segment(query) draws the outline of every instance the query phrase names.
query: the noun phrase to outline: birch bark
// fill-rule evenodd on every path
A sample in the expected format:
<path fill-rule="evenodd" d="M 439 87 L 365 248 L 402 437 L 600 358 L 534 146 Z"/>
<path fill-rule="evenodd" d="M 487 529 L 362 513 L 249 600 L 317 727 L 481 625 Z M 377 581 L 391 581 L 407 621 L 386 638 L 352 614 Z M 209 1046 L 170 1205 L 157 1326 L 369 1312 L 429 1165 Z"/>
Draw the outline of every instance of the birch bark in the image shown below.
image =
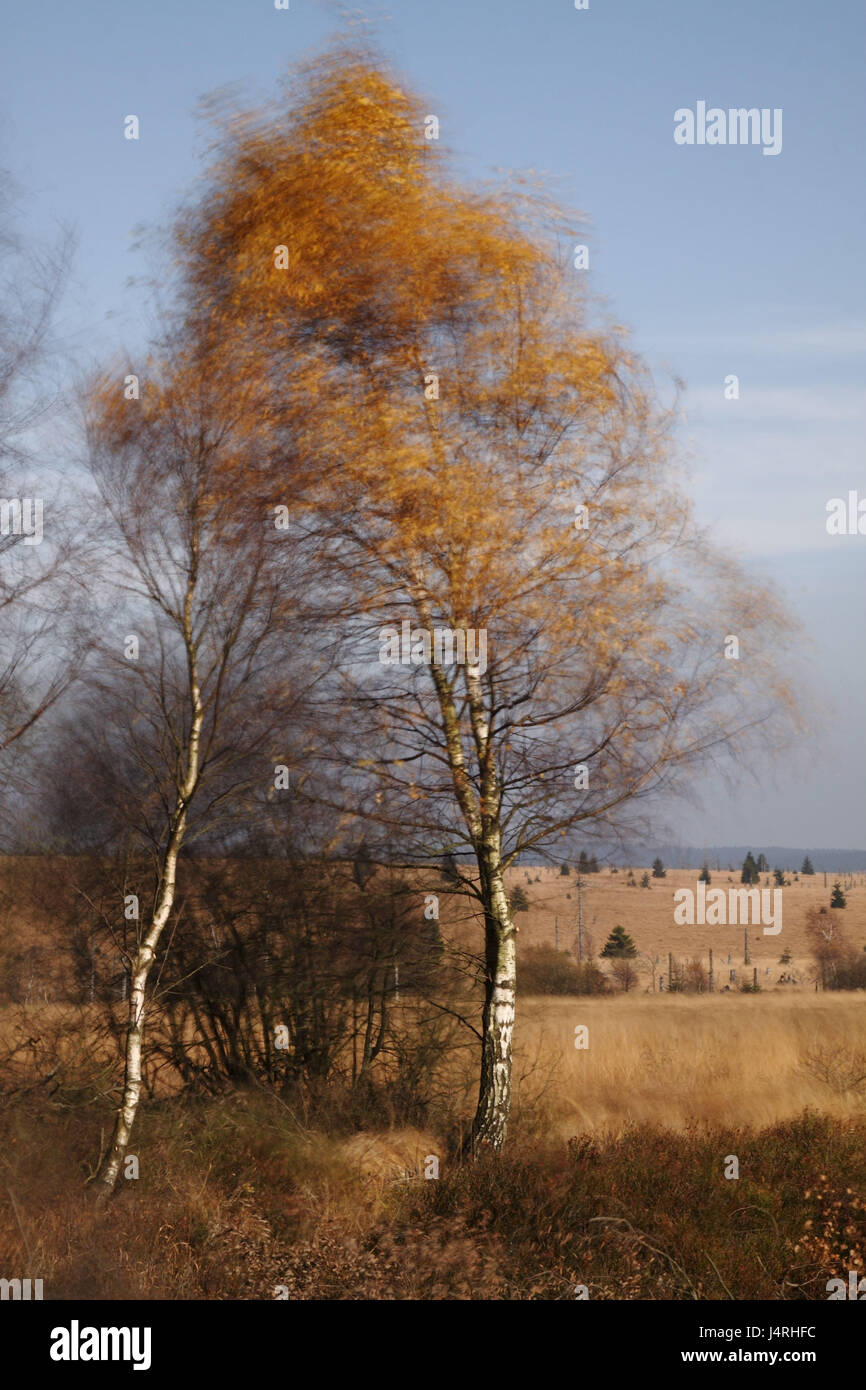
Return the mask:
<path fill-rule="evenodd" d="M 159 886 L 150 925 L 138 946 L 132 972 L 126 1040 L 123 1091 L 111 1141 L 96 1180 L 96 1202 L 104 1202 L 113 1192 L 127 1152 L 140 1100 L 142 1085 L 142 1058 L 147 1000 L 147 984 L 161 936 L 172 912 L 175 899 L 178 861 L 186 830 L 188 810 L 199 780 L 199 761 L 204 712 L 199 682 L 193 619 L 193 606 L 198 569 L 197 543 L 194 538 L 182 620 L 189 686 L 190 722 L 183 766 L 179 767 L 175 799 L 161 870 Z"/>

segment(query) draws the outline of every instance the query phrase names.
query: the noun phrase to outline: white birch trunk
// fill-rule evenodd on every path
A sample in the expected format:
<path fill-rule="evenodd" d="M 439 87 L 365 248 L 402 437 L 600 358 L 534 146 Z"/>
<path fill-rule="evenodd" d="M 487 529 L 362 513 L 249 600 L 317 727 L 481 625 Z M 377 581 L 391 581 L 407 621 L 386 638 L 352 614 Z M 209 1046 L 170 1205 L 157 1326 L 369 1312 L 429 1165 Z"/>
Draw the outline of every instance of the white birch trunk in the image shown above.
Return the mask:
<path fill-rule="evenodd" d="M 146 1010 L 146 990 L 159 942 L 174 905 L 178 858 L 183 844 L 189 807 L 199 779 L 199 758 L 203 719 L 203 709 L 198 679 L 192 617 L 192 607 L 197 571 L 197 556 L 194 552 L 187 590 L 183 624 L 187 656 L 191 717 L 184 775 L 178 785 L 156 904 L 149 928 L 139 944 L 131 976 L 122 1099 L 117 1115 L 111 1143 L 102 1163 L 96 1182 L 96 1202 L 103 1202 L 113 1193 L 127 1151 L 140 1100 L 142 1084 L 142 1056 Z"/>
<path fill-rule="evenodd" d="M 504 885 L 501 850 L 500 791 L 496 769 L 494 742 L 485 707 L 481 676 L 477 668 L 465 670 L 471 728 L 480 777 L 479 799 L 467 771 L 453 691 L 442 669 L 433 665 L 431 672 L 442 714 L 444 738 L 456 796 L 475 849 L 485 918 L 485 997 L 482 1026 L 482 1049 L 478 1103 L 468 1143 L 473 1156 L 501 1150 L 505 1141 L 512 1097 L 512 1046 L 515 1015 L 516 971 L 516 934 Z M 419 584 L 414 596 L 422 622 L 432 631 L 431 615 Z"/>
<path fill-rule="evenodd" d="M 476 1156 L 486 1151 L 499 1152 L 504 1145 L 510 1112 L 512 1089 L 512 1045 L 515 1014 L 516 966 L 515 934 L 497 855 L 496 862 L 488 867 L 483 890 L 485 910 L 485 956 L 486 962 L 485 999 L 482 1028 L 482 1055 L 478 1103 L 470 1137 L 471 1152 Z"/>

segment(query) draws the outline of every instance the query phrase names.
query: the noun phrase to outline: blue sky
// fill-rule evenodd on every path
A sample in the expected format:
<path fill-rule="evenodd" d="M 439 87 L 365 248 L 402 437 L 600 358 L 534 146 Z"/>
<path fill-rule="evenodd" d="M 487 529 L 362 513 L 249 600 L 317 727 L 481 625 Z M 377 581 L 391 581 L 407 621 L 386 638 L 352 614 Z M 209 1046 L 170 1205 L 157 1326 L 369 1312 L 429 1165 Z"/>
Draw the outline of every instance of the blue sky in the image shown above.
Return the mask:
<path fill-rule="evenodd" d="M 866 747 L 861 710 L 865 682 L 864 536 L 827 536 L 824 504 L 855 489 L 865 498 L 866 278 L 863 273 L 866 129 L 863 0 L 592 0 L 586 12 L 567 0 L 399 0 L 367 11 L 380 44 L 429 102 L 467 175 L 489 178 L 495 169 L 530 169 L 547 174 L 554 192 L 587 215 L 592 279 L 614 321 L 626 324 L 662 382 L 675 375 L 685 380 L 681 442 L 690 455 L 698 515 L 720 541 L 781 587 L 814 643 L 809 660 L 826 715 L 808 747 L 736 797 L 710 782 L 701 810 L 673 823 L 689 843 L 742 841 L 859 847 L 866 844 Z M 229 83 L 252 100 L 271 96 L 285 66 L 317 49 L 341 24 L 337 6 L 300 0 L 277 12 L 271 0 L 155 0 L 141 6 L 105 0 L 46 7 L 2 0 L 4 46 L 0 56 L 0 159 L 21 185 L 20 229 L 42 243 L 70 227 L 79 240 L 61 322 L 64 343 L 81 362 L 142 342 L 148 315 L 141 280 L 152 266 L 136 245 L 136 227 L 165 223 L 197 172 L 204 138 L 194 110 L 202 95 Z M 783 109 L 783 151 L 768 158 L 758 146 L 679 146 L 673 141 L 674 112 L 703 100 L 710 106 Z M 123 139 L 123 118 L 133 112 L 142 122 L 139 142 Z M 730 373 L 739 377 L 740 399 L 725 401 L 722 384 Z"/>

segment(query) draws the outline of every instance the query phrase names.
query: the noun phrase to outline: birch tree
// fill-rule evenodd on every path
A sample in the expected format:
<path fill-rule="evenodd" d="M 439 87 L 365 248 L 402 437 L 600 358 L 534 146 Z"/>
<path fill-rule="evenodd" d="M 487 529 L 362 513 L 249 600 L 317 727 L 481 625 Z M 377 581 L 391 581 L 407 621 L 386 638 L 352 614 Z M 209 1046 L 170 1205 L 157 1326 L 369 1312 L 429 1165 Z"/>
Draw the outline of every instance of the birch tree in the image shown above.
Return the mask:
<path fill-rule="evenodd" d="M 484 995 L 479 1095 L 471 1137 L 472 1152 L 502 1149 L 509 1119 L 516 978 L 516 931 L 506 891 L 505 871 L 527 850 L 557 854 L 577 827 L 620 825 L 627 808 L 755 734 L 770 738 L 770 714 L 790 707 L 790 692 L 774 660 L 786 621 L 780 605 L 714 552 L 694 524 L 676 460 L 674 421 L 622 331 L 600 319 L 570 258 L 577 224 L 539 192 L 478 190 L 461 183 L 426 137 L 424 105 L 364 53 L 340 52 L 303 73 L 285 108 L 224 118 L 209 186 L 178 226 L 186 314 L 203 351 L 214 352 L 269 403 L 258 419 L 268 439 L 264 474 L 239 476 L 237 485 L 266 496 L 276 472 L 291 477 L 301 525 L 327 559 L 329 604 L 320 621 L 342 650 L 341 675 L 327 686 L 330 734 L 311 755 L 319 795 L 354 812 L 417 862 L 436 863 L 444 851 L 463 850 L 462 887 L 481 907 L 484 941 Z M 748 659 L 726 662 L 722 647 L 735 632 Z M 342 593 L 339 622 L 332 618 L 334 593 Z"/>
<path fill-rule="evenodd" d="M 144 1033 L 149 1004 L 149 981 L 175 906 L 179 859 L 189 842 L 226 816 L 243 814 L 245 797 L 255 797 L 273 776 L 273 763 L 292 695 L 285 640 L 289 606 L 281 597 L 281 578 L 287 566 L 272 516 L 225 493 L 218 485 L 220 473 L 238 446 L 238 420 L 243 408 L 243 391 L 231 392 L 177 352 L 170 363 L 148 362 L 139 377 L 130 368 L 106 375 L 93 385 L 88 402 L 89 458 L 110 528 L 105 557 L 107 587 L 101 610 L 103 668 L 91 688 L 102 729 L 104 757 L 120 764 L 114 790 L 139 844 L 150 847 L 155 869 L 152 905 L 143 905 L 129 964 L 129 989 L 122 1094 L 113 1133 L 95 1184 L 101 1200 L 112 1192 L 122 1166 L 141 1097 Z M 134 395 L 127 388 L 132 376 L 141 387 Z"/>

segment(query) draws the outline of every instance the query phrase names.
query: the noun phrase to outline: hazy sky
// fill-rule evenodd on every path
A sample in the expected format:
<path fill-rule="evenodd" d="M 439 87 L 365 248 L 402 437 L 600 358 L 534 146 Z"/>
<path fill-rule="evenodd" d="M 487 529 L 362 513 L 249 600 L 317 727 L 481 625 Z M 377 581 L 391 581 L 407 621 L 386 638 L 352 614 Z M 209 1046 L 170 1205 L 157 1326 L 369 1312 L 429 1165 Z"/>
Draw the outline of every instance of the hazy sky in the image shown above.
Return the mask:
<path fill-rule="evenodd" d="M 488 178 L 496 168 L 543 171 L 560 197 L 587 213 L 593 282 L 616 321 L 627 325 L 662 382 L 676 375 L 684 380 L 682 443 L 691 456 L 698 515 L 717 538 L 781 587 L 814 643 L 808 659 L 825 714 L 810 744 L 734 796 L 709 782 L 702 807 L 674 820 L 685 842 L 866 846 L 866 754 L 862 712 L 866 670 L 866 536 L 828 536 L 825 503 L 856 489 L 866 499 L 864 207 L 866 109 L 864 0 L 591 0 L 587 12 L 564 0 L 396 0 L 389 9 L 368 8 L 382 46 L 426 99 L 467 173 Z M 270 0 L 90 0 L 51 7 L 3 0 L 0 69 L 0 161 L 22 185 L 21 228 L 44 242 L 70 226 L 80 239 L 61 320 L 65 342 L 83 361 L 142 341 L 144 296 L 129 280 L 149 273 L 132 229 L 166 221 L 198 170 L 203 137 L 194 112 L 202 95 L 229 83 L 253 98 L 270 96 L 284 67 L 318 47 L 341 25 L 338 7 L 302 0 L 279 12 Z M 674 142 L 674 111 L 706 106 L 782 109 L 782 149 L 773 157 L 756 145 L 679 145 Z M 139 142 L 123 139 L 123 118 L 133 112 L 142 123 Z M 724 399 L 724 380 L 739 377 L 739 400 Z"/>

